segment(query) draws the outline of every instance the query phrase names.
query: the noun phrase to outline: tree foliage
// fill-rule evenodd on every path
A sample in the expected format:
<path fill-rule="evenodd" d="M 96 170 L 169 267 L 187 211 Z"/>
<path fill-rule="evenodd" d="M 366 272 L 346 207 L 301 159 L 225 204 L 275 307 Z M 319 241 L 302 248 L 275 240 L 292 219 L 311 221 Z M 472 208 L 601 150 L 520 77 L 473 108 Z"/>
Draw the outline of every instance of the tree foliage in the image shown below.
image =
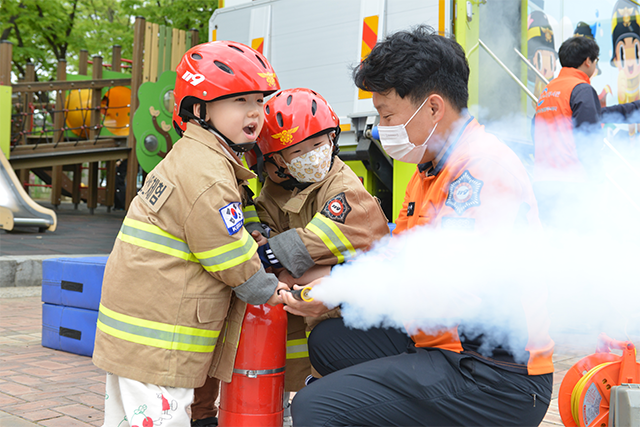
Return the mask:
<path fill-rule="evenodd" d="M 218 6 L 218 0 L 122 0 L 122 8 L 132 16 L 142 16 L 151 22 L 183 30 L 198 29 L 201 41 L 207 41 L 208 27 L 208 21 L 215 10 Z"/>
<path fill-rule="evenodd" d="M 105 63 L 111 63 L 112 45 L 120 45 L 122 58 L 131 58 L 133 51 L 133 23 L 136 16 L 142 16 L 148 21 L 185 30 L 194 28 L 200 30 L 200 39 L 204 41 L 208 32 L 208 21 L 217 6 L 218 0 L 16 0 L 0 0 L 0 40 L 7 40 L 13 43 L 13 71 L 16 77 L 24 77 L 27 62 L 34 63 L 36 71 L 36 79 L 41 81 L 55 78 L 58 59 L 67 60 L 68 72 L 77 72 L 79 51 L 86 48 L 90 56 L 101 55 Z"/>

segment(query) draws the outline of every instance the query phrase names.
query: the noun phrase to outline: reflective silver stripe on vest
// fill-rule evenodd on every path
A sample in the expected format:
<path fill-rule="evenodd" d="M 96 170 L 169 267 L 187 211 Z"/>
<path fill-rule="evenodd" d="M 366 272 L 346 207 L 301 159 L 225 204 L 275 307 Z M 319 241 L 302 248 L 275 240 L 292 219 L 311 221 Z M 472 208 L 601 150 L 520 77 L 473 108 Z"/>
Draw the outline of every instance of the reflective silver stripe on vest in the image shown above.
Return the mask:
<path fill-rule="evenodd" d="M 217 339 L 217 331 L 212 331 L 204 330 L 198 331 L 194 328 L 181 328 L 195 331 L 191 333 L 179 333 L 180 327 L 174 327 L 173 331 L 152 328 L 125 322 L 106 315 L 102 306 L 98 318 L 98 328 L 111 335 L 123 339 L 140 344 L 169 349 L 199 352 L 208 352 L 214 350 Z M 195 333 L 199 333 L 204 335 L 195 335 Z"/>
<path fill-rule="evenodd" d="M 238 265 L 251 259 L 257 250 L 258 246 L 253 238 L 249 233 L 243 230 L 243 234 L 240 240 L 227 244 L 216 249 L 195 254 L 202 266 L 208 271 L 221 271 Z"/>
<path fill-rule="evenodd" d="M 187 244 L 183 242 L 146 231 L 123 224 L 120 231 L 124 234 L 133 237 L 149 242 L 155 243 L 178 251 L 183 252 L 187 255 L 191 253 Z"/>

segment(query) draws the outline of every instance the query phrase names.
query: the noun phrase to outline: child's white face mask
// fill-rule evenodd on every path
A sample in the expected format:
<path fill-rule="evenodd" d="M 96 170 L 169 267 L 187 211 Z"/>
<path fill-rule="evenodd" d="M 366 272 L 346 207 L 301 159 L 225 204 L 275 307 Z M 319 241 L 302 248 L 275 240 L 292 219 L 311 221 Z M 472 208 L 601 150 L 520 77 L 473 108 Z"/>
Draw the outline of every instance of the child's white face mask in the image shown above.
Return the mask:
<path fill-rule="evenodd" d="M 330 143 L 321 146 L 313 150 L 294 158 L 290 163 L 284 161 L 291 175 L 300 182 L 312 183 L 322 181 L 330 170 L 332 157 L 332 144 Z"/>

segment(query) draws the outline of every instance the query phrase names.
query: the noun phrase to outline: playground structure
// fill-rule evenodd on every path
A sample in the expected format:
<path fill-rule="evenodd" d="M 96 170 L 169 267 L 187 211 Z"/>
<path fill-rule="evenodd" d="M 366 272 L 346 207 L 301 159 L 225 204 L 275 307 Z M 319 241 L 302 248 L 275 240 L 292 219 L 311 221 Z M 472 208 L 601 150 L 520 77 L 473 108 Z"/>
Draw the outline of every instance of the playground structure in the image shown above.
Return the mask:
<path fill-rule="evenodd" d="M 12 205 L 37 206 L 28 196 L 29 178 L 30 171 L 51 186 L 51 204 L 55 207 L 60 206 L 62 194 L 70 196 L 76 206 L 84 200 L 92 213 L 99 203 L 110 209 L 114 206 L 115 192 L 116 160 L 127 160 L 126 182 L 125 199 L 126 208 L 137 193 L 138 167 L 135 132 L 129 131 L 133 128 L 134 114 L 139 104 L 138 90 L 143 83 L 154 83 L 164 71 L 174 70 L 184 52 L 199 41 L 197 30 L 183 31 L 146 22 L 144 18 L 137 17 L 134 26 L 133 59 L 124 65 L 120 56 L 121 46 L 113 46 L 111 64 L 104 64 L 101 56 L 93 56 L 90 62 L 88 51 L 80 50 L 78 75 L 66 75 L 66 60 L 58 61 L 56 81 L 35 82 L 35 65 L 27 63 L 25 79 L 15 84 L 10 82 L 12 47 L 10 42 L 0 42 L 0 86 L 10 87 L 11 108 L 0 108 L 1 127 L 11 131 L 0 134 L 0 146 L 3 150 L 4 167 L 0 182 L 3 193 L 11 192 Z M 0 228 L 9 229 L 14 226 L 34 224 L 19 219 L 28 211 L 1 204 Z M 44 209 L 46 213 L 31 210 L 40 228 L 56 229 L 42 223 L 42 215 L 55 218 L 54 211 Z M 99 189 L 99 170 L 104 170 L 106 186 Z M 82 185 L 83 169 L 88 169 L 87 186 Z M 13 220 L 4 220 L 8 208 L 12 212 Z M 119 73 L 123 67 L 131 67 L 131 74 Z M 89 64 L 93 66 L 91 77 L 87 73 Z M 103 67 L 111 67 L 110 71 L 103 71 Z M 173 103 L 173 98 L 169 97 L 166 102 Z M 4 96 L 0 102 L 7 102 Z"/>

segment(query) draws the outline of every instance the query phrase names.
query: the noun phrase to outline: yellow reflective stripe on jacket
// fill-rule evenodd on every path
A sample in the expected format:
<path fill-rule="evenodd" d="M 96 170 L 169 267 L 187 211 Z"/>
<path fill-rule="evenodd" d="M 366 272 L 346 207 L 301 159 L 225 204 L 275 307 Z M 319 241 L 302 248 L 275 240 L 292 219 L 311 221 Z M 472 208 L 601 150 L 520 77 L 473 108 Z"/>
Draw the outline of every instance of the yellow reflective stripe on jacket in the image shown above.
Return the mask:
<path fill-rule="evenodd" d="M 123 224 L 117 238 L 125 242 L 141 247 L 189 261 L 199 262 L 190 251 L 186 242 L 168 233 L 157 226 L 125 217 Z"/>
<path fill-rule="evenodd" d="M 337 258 L 339 263 L 344 262 L 345 258 L 344 254 L 348 252 L 347 257 L 355 256 L 356 252 L 351 243 L 334 222 L 320 213 L 317 213 L 305 228 L 317 235 Z"/>
<path fill-rule="evenodd" d="M 221 271 L 238 265 L 251 259 L 257 250 L 258 245 L 248 232 L 242 229 L 242 237 L 238 240 L 215 249 L 194 254 L 204 268 L 208 271 L 212 272 Z"/>
<path fill-rule="evenodd" d="M 309 357 L 307 341 L 308 339 L 305 338 L 301 339 L 287 340 L 286 359 L 292 359 L 305 358 Z"/>
<path fill-rule="evenodd" d="M 260 223 L 260 222 L 256 209 L 254 205 L 249 205 L 244 208 L 243 207 L 244 222 L 247 223 Z"/>
<path fill-rule="evenodd" d="M 162 323 L 138 318 L 119 313 L 109 309 L 100 304 L 97 328 L 107 334 L 120 339 L 143 345 L 165 349 L 198 352 L 213 352 L 220 331 L 201 329 Z"/>

